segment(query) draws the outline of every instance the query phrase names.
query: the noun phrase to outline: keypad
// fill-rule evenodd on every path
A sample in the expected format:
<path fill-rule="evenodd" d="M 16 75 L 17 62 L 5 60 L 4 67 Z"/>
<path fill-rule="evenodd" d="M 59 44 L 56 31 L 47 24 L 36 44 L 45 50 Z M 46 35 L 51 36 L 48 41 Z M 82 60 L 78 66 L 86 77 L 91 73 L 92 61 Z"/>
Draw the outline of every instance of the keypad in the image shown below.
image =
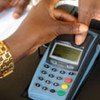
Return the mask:
<path fill-rule="evenodd" d="M 44 64 L 44 66 L 42 70 L 41 69 L 41 73 L 38 78 L 38 82 L 34 85 L 39 88 L 40 88 L 44 91 L 48 91 L 53 94 L 55 93 L 59 96 L 63 96 L 66 94 L 66 90 L 67 92 L 69 88 L 71 83 L 73 82 L 73 78 L 72 77 L 76 74 L 72 71 L 73 72 L 69 71 L 58 69 L 55 67 L 53 67 L 47 64 Z"/>

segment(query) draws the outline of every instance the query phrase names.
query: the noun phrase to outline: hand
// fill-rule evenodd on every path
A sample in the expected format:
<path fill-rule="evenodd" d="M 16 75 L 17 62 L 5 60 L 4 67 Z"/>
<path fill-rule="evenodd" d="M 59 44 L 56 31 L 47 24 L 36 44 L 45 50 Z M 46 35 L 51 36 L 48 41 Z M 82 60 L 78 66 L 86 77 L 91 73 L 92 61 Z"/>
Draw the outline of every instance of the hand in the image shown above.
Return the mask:
<path fill-rule="evenodd" d="M 5 9 L 10 7 L 10 1 L 12 0 L 0 0 L 0 12 L 4 10 Z"/>
<path fill-rule="evenodd" d="M 86 24 L 88 27 L 91 21 L 91 19 L 95 19 L 100 21 L 100 0 L 79 0 L 79 19 L 78 17 L 79 22 Z M 85 39 L 87 35 L 87 31 L 86 33 L 84 33 L 80 35 L 76 35 L 76 39 L 75 39 L 77 44 L 80 45 L 82 42 L 83 44 L 83 42 Z"/>
<path fill-rule="evenodd" d="M 13 14 L 14 18 L 19 18 L 23 13 L 27 6 L 30 2 L 32 0 L 12 0 L 10 4 L 12 4 L 10 5 L 15 7 L 15 10 Z"/>
<path fill-rule="evenodd" d="M 0 0 L 0 12 L 8 8 L 15 7 L 15 10 L 13 14 L 13 17 L 17 19 L 18 18 L 22 15 L 24 11 L 28 4 L 29 4 L 30 0 Z"/>
<path fill-rule="evenodd" d="M 12 54 L 15 61 L 21 58 L 26 55 L 30 52 L 32 51 L 32 52 L 36 50 L 36 49 L 42 45 L 51 41 L 59 35 L 64 34 L 79 34 L 83 32 L 86 32 L 88 28 L 84 25 L 79 23 L 74 22 L 75 18 L 70 15 L 69 15 L 63 12 L 64 11 L 59 11 L 55 9 L 52 8 L 54 8 L 53 6 L 55 2 L 53 1 L 55 0 L 43 0 L 35 7 L 33 7 L 29 14 L 23 22 L 19 28 L 15 33 L 15 34 L 6 40 L 5 41 L 5 42 L 8 46 L 10 49 Z M 60 18 L 64 20 L 66 20 L 66 22 L 61 21 L 57 20 L 56 19 Z M 62 16 L 63 15 L 65 16 Z M 70 16 L 70 19 L 69 17 Z"/>

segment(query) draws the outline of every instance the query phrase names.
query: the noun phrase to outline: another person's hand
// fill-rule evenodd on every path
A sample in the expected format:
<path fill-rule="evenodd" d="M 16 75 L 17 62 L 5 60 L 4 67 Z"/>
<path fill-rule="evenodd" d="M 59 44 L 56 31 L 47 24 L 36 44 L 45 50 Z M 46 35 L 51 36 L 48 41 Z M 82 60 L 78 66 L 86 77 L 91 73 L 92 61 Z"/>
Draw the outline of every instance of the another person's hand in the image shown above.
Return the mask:
<path fill-rule="evenodd" d="M 15 10 L 13 14 L 14 18 L 19 18 L 23 13 L 27 6 L 30 2 L 32 0 L 12 0 L 11 5 L 11 6 L 15 6 Z"/>
<path fill-rule="evenodd" d="M 100 0 L 79 0 L 79 10 L 78 8 L 79 12 L 79 16 L 78 21 L 87 25 L 88 27 L 91 21 L 91 19 L 95 19 L 100 21 Z M 87 35 L 87 32 L 80 35 L 77 35 L 76 38 L 76 43 L 79 44 L 83 43 L 83 42 L 85 39 Z"/>
<path fill-rule="evenodd" d="M 4 10 L 5 9 L 10 7 L 10 0 L 0 0 L 0 12 Z"/>
<path fill-rule="evenodd" d="M 59 35 L 64 34 L 79 34 L 87 31 L 88 29 L 86 25 L 78 23 L 75 22 L 75 18 L 70 15 L 63 12 L 64 11 L 60 11 L 53 9 L 55 7 L 53 7 L 57 0 L 41 0 L 41 2 L 35 7 L 33 7 L 29 14 L 23 22 L 19 28 L 15 33 L 14 35 L 9 38 L 5 40 L 6 45 L 7 44 L 11 51 L 11 53 L 15 61 L 18 60 L 24 56 L 28 54 L 32 51 L 32 52 L 36 50 L 36 49 L 42 45 L 51 41 Z M 67 21 L 66 22 L 60 21 L 55 19 L 61 19 L 60 18 Z M 65 16 L 62 16 L 63 15 Z"/>
<path fill-rule="evenodd" d="M 15 7 L 15 10 L 13 14 L 14 18 L 19 18 L 23 13 L 28 4 L 29 4 L 30 0 L 0 0 L 0 12 L 6 9 L 13 7 Z"/>

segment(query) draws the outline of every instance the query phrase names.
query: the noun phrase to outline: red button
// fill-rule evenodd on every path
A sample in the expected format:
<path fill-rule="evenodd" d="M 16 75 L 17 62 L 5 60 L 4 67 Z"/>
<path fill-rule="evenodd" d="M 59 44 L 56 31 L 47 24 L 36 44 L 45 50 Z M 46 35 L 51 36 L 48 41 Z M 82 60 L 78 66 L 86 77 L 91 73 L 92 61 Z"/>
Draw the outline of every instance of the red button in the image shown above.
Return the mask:
<path fill-rule="evenodd" d="M 65 81 L 67 83 L 71 83 L 72 81 L 72 79 L 70 78 L 66 78 Z"/>

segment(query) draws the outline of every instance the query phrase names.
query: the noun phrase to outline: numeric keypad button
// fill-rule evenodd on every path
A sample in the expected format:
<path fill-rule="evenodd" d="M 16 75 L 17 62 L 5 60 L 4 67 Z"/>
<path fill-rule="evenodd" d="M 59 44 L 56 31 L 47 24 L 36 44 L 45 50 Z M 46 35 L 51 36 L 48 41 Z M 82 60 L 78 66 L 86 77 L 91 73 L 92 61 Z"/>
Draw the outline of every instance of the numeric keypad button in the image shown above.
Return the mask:
<path fill-rule="evenodd" d="M 55 83 L 57 82 L 53 83 L 54 86 L 59 86 L 59 83 Z"/>
<path fill-rule="evenodd" d="M 47 75 L 51 78 L 53 78 L 55 76 L 52 74 Z"/>
<path fill-rule="evenodd" d="M 62 80 L 63 78 L 59 76 L 58 75 L 57 80 Z"/>
<path fill-rule="evenodd" d="M 52 71 L 55 72 L 58 70 L 56 68 L 52 68 Z"/>
<path fill-rule="evenodd" d="M 53 89 L 50 90 L 51 93 L 55 93 L 56 91 Z"/>
<path fill-rule="evenodd" d="M 50 84 L 52 82 L 48 80 L 44 81 L 48 84 Z"/>
<path fill-rule="evenodd" d="M 44 78 L 40 76 L 40 77 L 37 78 L 42 81 L 44 80 Z"/>
<path fill-rule="evenodd" d="M 75 73 L 73 72 L 69 72 L 69 75 L 75 75 Z"/>
<path fill-rule="evenodd" d="M 48 91 L 48 88 L 44 86 L 44 87 L 41 88 L 46 91 L 47 89 Z"/>
<path fill-rule="evenodd" d="M 42 70 L 41 72 L 42 74 L 46 74 L 48 73 L 44 70 Z"/>
<path fill-rule="evenodd" d="M 38 83 L 35 84 L 36 87 L 40 87 L 40 84 Z"/>
<path fill-rule="evenodd" d="M 50 66 L 46 64 L 44 66 L 45 68 L 49 68 Z"/>
<path fill-rule="evenodd" d="M 65 74 L 67 73 L 63 70 L 61 70 L 60 72 L 61 74 Z"/>

